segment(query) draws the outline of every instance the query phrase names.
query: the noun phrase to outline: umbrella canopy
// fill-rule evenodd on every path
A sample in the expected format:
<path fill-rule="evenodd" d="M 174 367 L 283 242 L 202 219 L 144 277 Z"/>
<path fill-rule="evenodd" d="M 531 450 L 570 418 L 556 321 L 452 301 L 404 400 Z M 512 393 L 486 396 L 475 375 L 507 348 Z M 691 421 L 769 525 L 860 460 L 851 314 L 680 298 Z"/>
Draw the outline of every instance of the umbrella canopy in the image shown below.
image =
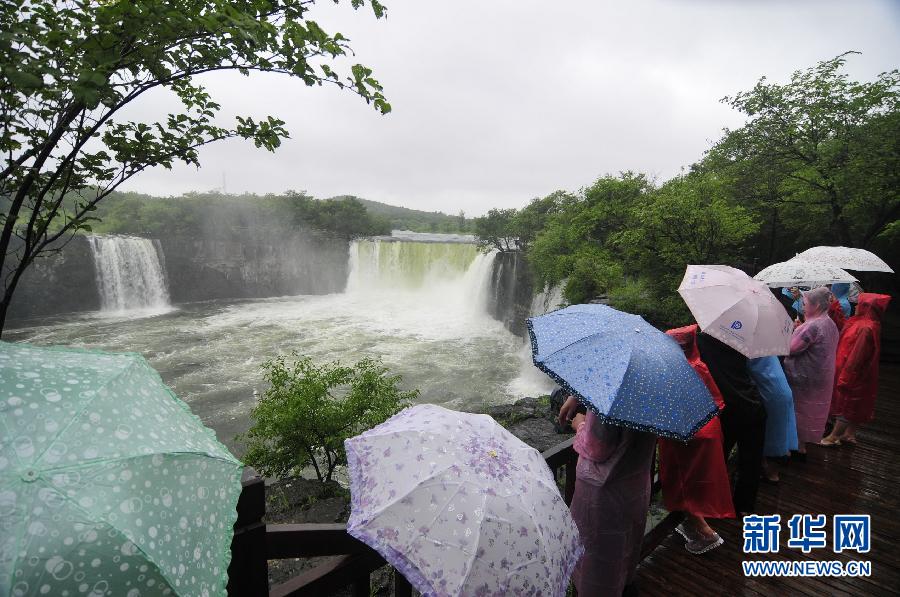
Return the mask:
<path fill-rule="evenodd" d="M 484 595 L 542 595 L 560 597 L 565 594 L 571 572 L 583 552 L 576 527 L 542 456 L 500 426 L 490 416 L 462 413 L 427 404 L 407 408 L 384 423 L 345 442 L 351 481 L 352 511 L 347 527 L 350 534 L 372 547 L 403 574 L 418 591 L 427 596 Z"/>
<path fill-rule="evenodd" d="M 571 306 L 527 321 L 531 341 L 534 364 L 595 412 L 600 420 L 685 441 L 719 412 L 706 386 L 687 362 L 681 349 L 675 341 L 636 315 L 625 313 L 604 305 L 587 304 Z"/>
<path fill-rule="evenodd" d="M 0 595 L 119 595 L 127 597 L 173 594 L 224 595 L 242 466 L 162 382 L 157 374 L 140 355 L 43 348 L 0 342 Z"/>
<path fill-rule="evenodd" d="M 762 282 L 771 287 L 818 286 L 835 283 L 853 282 L 858 280 L 853 275 L 842 269 L 822 262 L 812 262 L 797 258 L 774 264 L 767 267 L 754 276 L 754 279 Z"/>
<path fill-rule="evenodd" d="M 888 264 L 872 252 L 863 249 L 838 246 L 816 246 L 796 255 L 795 259 L 817 262 L 849 270 L 860 271 L 876 271 L 893 273 L 894 271 Z"/>
<path fill-rule="evenodd" d="M 678 290 L 703 332 L 713 336 L 749 358 L 773 355 L 788 355 L 794 323 L 783 306 L 764 283 L 751 278 L 741 270 L 722 265 L 688 265 L 685 276 Z"/>

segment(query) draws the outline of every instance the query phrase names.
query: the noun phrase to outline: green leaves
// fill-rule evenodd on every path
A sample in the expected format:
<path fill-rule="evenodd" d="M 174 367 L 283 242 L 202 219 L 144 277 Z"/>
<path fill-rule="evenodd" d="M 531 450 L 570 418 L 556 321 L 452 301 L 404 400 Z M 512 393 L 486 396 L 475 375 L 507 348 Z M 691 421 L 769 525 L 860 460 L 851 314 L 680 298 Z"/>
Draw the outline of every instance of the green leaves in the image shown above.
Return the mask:
<path fill-rule="evenodd" d="M 852 82 L 844 70 L 847 58 L 857 52 L 848 52 L 809 68 L 795 72 L 788 83 L 772 83 L 763 78 L 751 89 L 722 100 L 747 115 L 749 120 L 742 128 L 726 133 L 699 166 L 733 181 L 756 212 L 767 219 L 789 225 L 794 231 L 776 238 L 777 225 L 762 242 L 773 247 L 766 261 L 776 261 L 812 244 L 812 239 L 825 231 L 834 241 L 826 244 L 864 246 L 873 241 L 889 223 L 900 215 L 900 198 L 894 173 L 897 167 L 895 133 L 889 127 L 877 126 L 876 122 L 888 124 L 900 105 L 900 71 L 885 72 L 870 82 Z M 801 218 L 794 227 L 795 214 Z"/>
<path fill-rule="evenodd" d="M 401 376 L 391 374 L 377 359 L 364 359 L 352 366 L 345 366 L 337 362 L 317 365 L 311 359 L 294 354 L 291 362 L 282 357 L 266 362 L 263 367 L 269 387 L 251 413 L 253 424 L 242 439 L 247 441 L 247 451 L 243 460 L 267 476 L 285 477 L 299 474 L 306 466 L 313 466 L 319 480 L 330 480 L 335 468 L 346 463 L 343 441 L 382 422 L 397 412 L 418 395 L 418 391 L 400 391 Z"/>
<path fill-rule="evenodd" d="M 137 173 L 158 165 L 169 169 L 177 163 L 199 165 L 199 147 L 235 136 L 252 141 L 255 146 L 273 152 L 288 135 L 284 121 L 274 116 L 239 117 L 232 128 L 217 123 L 220 106 L 196 81 L 197 76 L 224 70 L 286 75 L 309 85 L 333 84 L 357 94 L 383 114 L 391 109 L 370 69 L 358 64 L 344 71 L 328 61 L 351 53 L 347 39 L 306 18 L 310 0 L 243 0 L 189 0 L 173 3 L 144 0 L 91 2 L 75 5 L 48 0 L 0 3 L 0 103 L 5 117 L 0 125 L 0 151 L 10 157 L 0 169 L 0 195 L 13 199 L 4 205 L 0 243 L 0 274 L 7 283 L 0 310 L 9 302 L 17 276 L 10 275 L 64 234 L 78 231 L 89 207 Z M 122 116 L 124 108 L 144 101 L 148 91 L 171 90 L 181 102 L 181 109 L 156 122 L 131 121 Z M 71 192 L 93 195 L 84 205 L 61 200 Z M 26 240 L 20 254 L 8 255 L 9 243 L 15 235 Z M 372 2 L 376 18 L 384 15 L 383 5 Z M 350 0 L 354 9 L 367 4 L 362 0 Z"/>

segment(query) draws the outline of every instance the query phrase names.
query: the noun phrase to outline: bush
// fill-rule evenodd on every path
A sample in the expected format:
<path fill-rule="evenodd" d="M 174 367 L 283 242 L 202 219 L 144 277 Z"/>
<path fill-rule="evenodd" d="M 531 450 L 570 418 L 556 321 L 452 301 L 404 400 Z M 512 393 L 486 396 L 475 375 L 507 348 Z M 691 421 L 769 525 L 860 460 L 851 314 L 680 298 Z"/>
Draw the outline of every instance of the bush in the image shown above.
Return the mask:
<path fill-rule="evenodd" d="M 282 478 L 297 475 L 303 468 L 312 465 L 320 481 L 330 481 L 335 468 L 346 463 L 344 440 L 381 423 L 399 411 L 418 395 L 418 390 L 403 392 L 398 388 L 402 377 L 390 374 L 378 359 L 363 359 L 351 367 L 334 362 L 319 366 L 307 358 L 294 354 L 293 362 L 288 363 L 283 356 L 264 363 L 265 378 L 270 386 L 251 413 L 253 425 L 241 438 L 248 443 L 244 461 L 264 475 Z"/>

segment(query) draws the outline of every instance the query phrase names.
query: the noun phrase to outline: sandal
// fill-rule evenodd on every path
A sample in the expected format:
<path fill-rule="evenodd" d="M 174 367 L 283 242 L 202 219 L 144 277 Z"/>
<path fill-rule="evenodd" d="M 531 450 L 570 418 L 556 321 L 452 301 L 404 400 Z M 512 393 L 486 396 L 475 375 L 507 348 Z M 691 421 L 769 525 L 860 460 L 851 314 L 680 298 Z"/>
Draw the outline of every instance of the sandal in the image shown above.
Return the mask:
<path fill-rule="evenodd" d="M 818 445 L 826 447 L 838 447 L 843 443 L 841 438 L 830 440 L 826 437 L 819 441 Z"/>
<path fill-rule="evenodd" d="M 839 442 L 844 443 L 851 445 L 857 445 L 857 438 L 853 437 L 844 436 L 838 440 Z"/>

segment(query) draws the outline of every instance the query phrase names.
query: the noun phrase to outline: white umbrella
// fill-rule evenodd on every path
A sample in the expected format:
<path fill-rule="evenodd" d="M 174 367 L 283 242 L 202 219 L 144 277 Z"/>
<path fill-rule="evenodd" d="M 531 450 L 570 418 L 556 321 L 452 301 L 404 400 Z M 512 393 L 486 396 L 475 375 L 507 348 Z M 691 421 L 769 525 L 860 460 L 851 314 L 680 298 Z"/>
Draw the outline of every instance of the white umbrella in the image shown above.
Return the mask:
<path fill-rule="evenodd" d="M 847 283 L 857 281 L 855 277 L 843 269 L 820 262 L 812 262 L 795 258 L 788 261 L 774 264 L 767 267 L 754 276 L 754 279 L 765 283 L 770 287 L 817 286 L 835 283 Z"/>
<path fill-rule="evenodd" d="M 718 265 L 688 265 L 685 276 L 678 290 L 702 330 L 750 358 L 788 354 L 793 327 L 791 318 L 766 285 L 751 278 L 742 271 L 731 267 Z"/>
<path fill-rule="evenodd" d="M 350 478 L 352 511 L 347 532 L 374 548 L 424 595 L 440 596 L 499 595 L 539 595 L 563 597 L 572 571 L 583 552 L 578 531 L 548 467 L 540 454 L 504 429 L 489 416 L 462 413 L 427 404 L 407 408 L 384 423 L 345 442 Z"/>
<path fill-rule="evenodd" d="M 849 270 L 860 271 L 877 271 L 894 273 L 894 271 L 888 264 L 872 252 L 863 249 L 838 246 L 816 246 L 796 255 L 794 259 L 817 262 Z"/>

